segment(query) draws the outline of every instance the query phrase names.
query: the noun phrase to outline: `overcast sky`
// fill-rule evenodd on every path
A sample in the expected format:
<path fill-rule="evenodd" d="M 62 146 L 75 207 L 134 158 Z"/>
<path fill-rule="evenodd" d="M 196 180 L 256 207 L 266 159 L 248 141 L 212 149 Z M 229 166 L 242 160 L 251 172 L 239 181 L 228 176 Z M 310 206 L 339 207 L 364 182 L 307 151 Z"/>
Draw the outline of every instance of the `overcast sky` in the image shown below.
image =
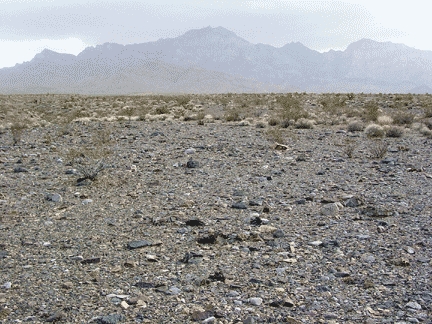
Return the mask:
<path fill-rule="evenodd" d="M 363 38 L 368 38 L 378 41 L 391 41 L 424 50 L 432 50 L 430 9 L 427 1 L 412 0 L 408 1 L 349 0 L 331 1 L 251 0 L 146 0 L 139 1 L 125 0 L 74 0 L 0 0 L 0 68 L 31 60 L 36 54 L 46 48 L 60 52 L 78 54 L 86 47 L 109 42 L 124 44 L 154 41 L 160 38 L 176 37 L 191 29 L 222 26 L 234 32 L 239 36 L 253 43 L 264 43 L 279 47 L 290 42 L 300 42 L 312 49 L 323 51 L 331 49 L 345 49 L 348 44 Z"/>

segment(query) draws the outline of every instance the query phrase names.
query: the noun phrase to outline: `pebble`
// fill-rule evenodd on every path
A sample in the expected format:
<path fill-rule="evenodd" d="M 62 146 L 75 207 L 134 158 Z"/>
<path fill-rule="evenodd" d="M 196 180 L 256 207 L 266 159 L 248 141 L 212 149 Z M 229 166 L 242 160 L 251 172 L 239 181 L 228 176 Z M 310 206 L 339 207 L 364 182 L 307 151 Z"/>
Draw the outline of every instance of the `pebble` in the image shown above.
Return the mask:
<path fill-rule="evenodd" d="M 47 200 L 53 202 L 61 202 L 62 200 L 62 198 L 60 194 L 55 193 L 53 194 L 47 194 L 45 198 Z"/>
<path fill-rule="evenodd" d="M 255 306 L 259 306 L 261 305 L 263 301 L 262 298 L 256 297 L 252 298 L 251 298 L 248 300 L 250 304 L 254 305 Z"/>
<path fill-rule="evenodd" d="M 416 302 L 412 301 L 410 302 L 409 302 L 405 305 L 406 307 L 411 309 L 420 310 L 422 309 L 421 305 Z"/>

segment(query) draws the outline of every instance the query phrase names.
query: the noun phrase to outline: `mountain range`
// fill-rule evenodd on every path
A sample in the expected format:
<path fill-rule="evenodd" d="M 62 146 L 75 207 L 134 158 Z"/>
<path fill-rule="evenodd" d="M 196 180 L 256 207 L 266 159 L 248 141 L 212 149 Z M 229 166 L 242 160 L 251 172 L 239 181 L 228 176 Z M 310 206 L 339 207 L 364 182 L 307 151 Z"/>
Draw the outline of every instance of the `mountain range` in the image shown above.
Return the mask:
<path fill-rule="evenodd" d="M 288 44 L 279 48 L 263 44 L 253 44 L 222 27 L 189 30 L 179 37 L 138 44 L 123 45 L 110 43 L 87 48 L 77 55 L 59 53 L 45 49 L 30 61 L 7 68 L 0 69 L 0 93 L 6 94 L 21 93 L 61 93 L 106 94 L 170 93 L 277 92 L 341 92 L 432 93 L 432 51 L 422 51 L 400 44 L 363 39 L 351 44 L 343 51 L 332 50 L 322 53 L 310 49 L 298 42 Z"/>

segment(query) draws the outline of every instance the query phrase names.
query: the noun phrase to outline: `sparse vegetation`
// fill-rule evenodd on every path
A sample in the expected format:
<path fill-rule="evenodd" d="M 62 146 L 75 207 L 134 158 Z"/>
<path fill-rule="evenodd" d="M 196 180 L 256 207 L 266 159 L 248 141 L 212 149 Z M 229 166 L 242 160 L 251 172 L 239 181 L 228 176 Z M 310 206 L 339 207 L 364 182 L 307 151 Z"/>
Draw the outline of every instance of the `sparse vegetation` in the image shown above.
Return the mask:
<path fill-rule="evenodd" d="M 381 140 L 374 140 L 376 141 L 371 141 L 369 146 L 369 150 L 371 158 L 376 159 L 380 159 L 384 158 L 388 151 L 388 144 L 385 142 Z"/>
<path fill-rule="evenodd" d="M 384 128 L 382 126 L 375 124 L 369 124 L 365 129 L 364 131 L 367 137 L 383 137 L 385 134 Z"/>

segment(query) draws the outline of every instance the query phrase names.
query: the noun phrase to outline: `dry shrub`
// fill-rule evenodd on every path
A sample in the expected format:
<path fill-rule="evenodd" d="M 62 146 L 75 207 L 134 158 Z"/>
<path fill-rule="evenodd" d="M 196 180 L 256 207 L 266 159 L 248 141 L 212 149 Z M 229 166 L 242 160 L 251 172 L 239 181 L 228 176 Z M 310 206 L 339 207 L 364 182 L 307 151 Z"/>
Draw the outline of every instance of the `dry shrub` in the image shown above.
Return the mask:
<path fill-rule="evenodd" d="M 13 142 L 14 145 L 16 145 L 21 141 L 22 135 L 24 131 L 27 127 L 25 123 L 19 122 L 14 122 L 11 126 L 10 130 L 11 130 Z"/>
<path fill-rule="evenodd" d="M 367 121 L 376 121 L 378 117 L 379 113 L 379 109 L 378 104 L 374 101 L 369 101 L 371 102 L 367 102 L 364 107 L 364 116 Z"/>
<path fill-rule="evenodd" d="M 414 116 L 412 113 L 408 112 L 397 112 L 393 117 L 394 124 L 401 125 L 410 125 L 412 124 L 414 120 Z"/>
<path fill-rule="evenodd" d="M 387 154 L 388 150 L 388 144 L 383 141 L 377 140 L 379 141 L 373 141 L 370 145 L 369 147 L 371 158 L 378 159 L 382 159 Z"/>
<path fill-rule="evenodd" d="M 427 137 L 432 137 L 432 130 L 425 126 L 419 130 L 421 134 Z"/>
<path fill-rule="evenodd" d="M 404 133 L 404 129 L 402 127 L 394 126 L 390 126 L 386 131 L 386 136 L 389 137 L 394 138 L 398 138 L 402 137 Z"/>
<path fill-rule="evenodd" d="M 224 119 L 228 122 L 237 121 L 241 121 L 242 119 L 238 110 L 234 109 L 229 109 L 231 110 L 226 111 L 224 115 Z"/>
<path fill-rule="evenodd" d="M 300 118 L 295 124 L 295 128 L 300 129 L 313 129 L 314 125 L 314 121 L 312 120 L 307 119 L 303 118 Z"/>
<path fill-rule="evenodd" d="M 393 119 L 389 116 L 383 115 L 384 116 L 379 116 L 377 119 L 378 124 L 383 125 L 391 125 L 393 123 Z"/>
<path fill-rule="evenodd" d="M 358 121 L 354 121 L 348 124 L 347 130 L 350 132 L 359 132 L 364 130 L 364 124 L 362 122 Z"/>
<path fill-rule="evenodd" d="M 268 125 L 273 126 L 275 126 L 279 124 L 279 119 L 275 117 L 271 117 L 270 119 L 269 117 L 268 124 Z"/>
<path fill-rule="evenodd" d="M 367 126 L 364 131 L 367 137 L 383 137 L 385 133 L 385 132 L 382 126 L 375 124 L 371 124 Z"/>
<path fill-rule="evenodd" d="M 271 128 L 267 130 L 265 134 L 267 139 L 270 141 L 271 141 L 278 143 L 283 144 L 285 143 L 285 139 L 281 130 L 282 129 L 275 127 L 277 128 Z"/>

